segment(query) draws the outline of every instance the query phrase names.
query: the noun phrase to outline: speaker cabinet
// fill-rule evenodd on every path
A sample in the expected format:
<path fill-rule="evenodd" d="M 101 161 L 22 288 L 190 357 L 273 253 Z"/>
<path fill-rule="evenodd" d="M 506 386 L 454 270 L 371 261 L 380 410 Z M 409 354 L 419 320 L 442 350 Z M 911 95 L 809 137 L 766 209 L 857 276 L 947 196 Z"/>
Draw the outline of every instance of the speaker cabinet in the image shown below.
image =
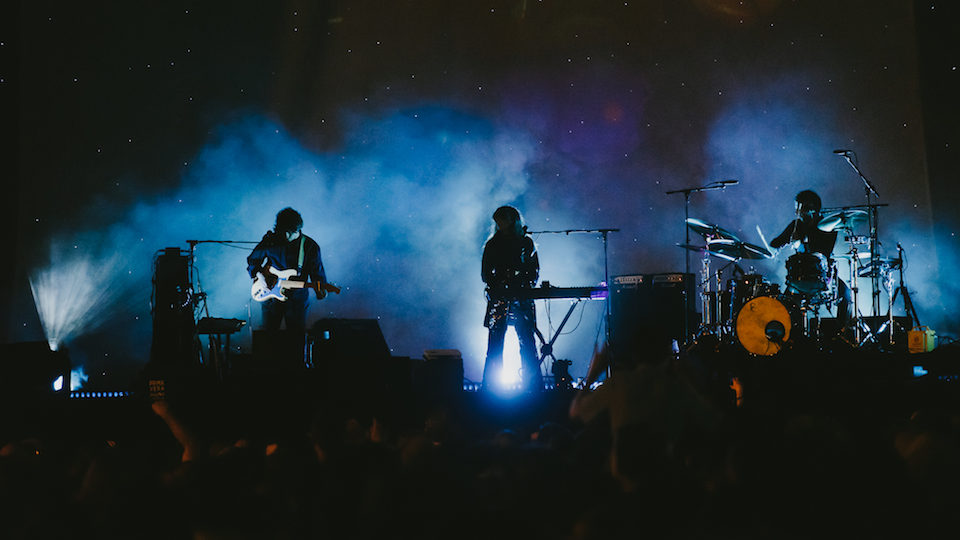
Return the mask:
<path fill-rule="evenodd" d="M 432 392 L 449 395 L 462 391 L 464 374 L 462 355 L 459 350 L 449 349 L 424 351 L 424 363 L 417 379 L 417 386 Z"/>
<path fill-rule="evenodd" d="M 650 341 L 675 339 L 681 344 L 685 341 L 688 327 L 696 327 L 696 311 L 687 308 L 692 305 L 696 284 L 693 274 L 672 273 L 617 276 L 611 279 L 610 295 L 611 307 L 610 336 L 610 350 L 614 364 L 631 363 L 636 356 L 650 350 L 653 345 Z"/>
<path fill-rule="evenodd" d="M 196 360 L 199 354 L 199 344 L 196 338 L 196 329 L 193 312 L 193 299 L 189 275 L 189 258 L 178 248 L 166 248 L 163 254 L 156 259 L 153 281 L 154 306 L 153 311 L 153 333 L 151 347 L 151 363 L 189 365 Z"/>

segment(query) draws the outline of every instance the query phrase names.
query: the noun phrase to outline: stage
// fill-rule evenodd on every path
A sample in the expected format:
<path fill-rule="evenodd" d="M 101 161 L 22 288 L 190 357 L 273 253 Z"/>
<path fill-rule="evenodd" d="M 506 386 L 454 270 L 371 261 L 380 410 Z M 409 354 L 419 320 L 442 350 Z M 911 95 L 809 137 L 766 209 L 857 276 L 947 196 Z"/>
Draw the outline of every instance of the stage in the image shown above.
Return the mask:
<path fill-rule="evenodd" d="M 404 357 L 352 358 L 317 360 L 313 366 L 247 358 L 235 359 L 233 370 L 225 375 L 202 363 L 187 365 L 147 363 L 138 378 L 121 387 L 55 391 L 24 379 L 22 384 L 8 382 L 4 384 L 2 430 L 7 439 L 39 433 L 70 435 L 81 438 L 135 436 L 141 426 L 157 423 L 149 407 L 154 400 L 163 399 L 206 433 L 224 439 L 281 437 L 306 430 L 319 418 L 355 419 L 368 427 L 375 417 L 381 425 L 399 431 L 421 428 L 431 416 L 442 412 L 478 438 L 505 428 L 525 435 L 534 432 L 543 424 L 552 422 L 578 429 L 579 423 L 569 418 L 569 405 L 580 390 L 574 381 L 556 381 L 546 376 L 543 392 L 526 393 L 506 388 L 493 393 L 462 377 L 462 370 L 453 358 L 438 362 Z M 714 340 L 709 336 L 689 345 L 669 366 L 669 373 L 695 389 L 706 401 L 725 415 L 778 424 L 786 418 L 806 414 L 856 419 L 878 425 L 925 410 L 946 414 L 960 412 L 960 357 L 956 343 L 944 344 L 931 352 L 913 353 L 870 346 L 855 348 L 842 343 L 829 348 L 808 340 L 770 356 L 752 355 L 735 342 Z"/>

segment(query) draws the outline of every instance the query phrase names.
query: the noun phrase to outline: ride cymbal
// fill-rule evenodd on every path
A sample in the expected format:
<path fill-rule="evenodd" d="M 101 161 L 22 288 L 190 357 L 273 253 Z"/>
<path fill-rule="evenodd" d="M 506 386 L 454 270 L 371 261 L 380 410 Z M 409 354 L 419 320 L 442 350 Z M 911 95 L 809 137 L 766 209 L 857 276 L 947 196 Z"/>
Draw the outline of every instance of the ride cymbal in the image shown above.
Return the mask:
<path fill-rule="evenodd" d="M 819 221 L 817 226 L 821 231 L 830 232 L 841 229 L 852 229 L 857 226 L 866 222 L 868 216 L 866 211 L 858 209 L 849 209 L 833 212 L 826 215 Z"/>
<path fill-rule="evenodd" d="M 688 227 L 695 232 L 707 238 L 719 238 L 737 241 L 740 241 L 733 233 L 722 228 L 714 224 L 709 224 L 694 218 L 687 218 L 686 221 Z"/>

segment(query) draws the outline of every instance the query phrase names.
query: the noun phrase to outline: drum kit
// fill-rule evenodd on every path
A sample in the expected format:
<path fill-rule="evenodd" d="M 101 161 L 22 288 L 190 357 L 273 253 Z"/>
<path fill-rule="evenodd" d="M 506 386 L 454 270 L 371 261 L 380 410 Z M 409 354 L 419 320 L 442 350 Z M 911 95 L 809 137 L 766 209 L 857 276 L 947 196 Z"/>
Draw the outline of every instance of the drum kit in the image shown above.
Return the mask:
<path fill-rule="evenodd" d="M 744 242 L 731 232 L 717 225 L 692 218 L 686 218 L 687 229 L 703 237 L 704 245 L 678 244 L 681 248 L 702 254 L 700 298 L 703 320 L 695 338 L 711 336 L 721 341 L 739 343 L 748 353 L 759 356 L 774 356 L 803 338 L 819 342 L 821 338 L 820 309 L 840 311 L 844 298 L 836 260 L 832 260 L 819 253 L 797 252 L 786 259 L 786 277 L 783 289 L 754 271 L 746 272 L 738 265 L 742 261 L 773 260 L 778 254 L 770 248 Z M 878 204 L 868 208 L 858 207 L 827 209 L 817 226 L 821 231 L 842 233 L 849 251 L 835 258 L 849 261 L 849 288 L 853 295 L 853 306 L 857 306 L 858 280 L 864 278 L 884 282 L 888 295 L 890 319 L 874 335 L 855 307 L 845 330 L 852 334 L 848 343 L 858 347 L 872 341 L 878 342 L 876 337 L 889 330 L 892 345 L 894 291 L 902 291 L 908 310 L 912 309 L 906 290 L 902 285 L 903 252 L 898 245 L 898 258 L 882 258 L 875 256 L 870 248 L 877 246 L 874 238 L 853 235 L 854 228 L 868 222 L 869 214 Z M 894 289 L 894 270 L 900 269 L 901 287 Z M 710 262 L 715 259 L 725 262 L 723 267 L 712 272 Z M 720 277 L 725 273 L 731 277 L 724 282 Z"/>

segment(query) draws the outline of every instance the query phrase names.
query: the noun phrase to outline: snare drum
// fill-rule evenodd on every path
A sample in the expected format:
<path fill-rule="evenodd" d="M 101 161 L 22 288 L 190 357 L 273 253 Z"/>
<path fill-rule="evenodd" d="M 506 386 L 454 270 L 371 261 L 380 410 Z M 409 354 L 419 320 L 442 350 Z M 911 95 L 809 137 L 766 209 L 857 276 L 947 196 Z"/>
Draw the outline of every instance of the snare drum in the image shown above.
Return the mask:
<path fill-rule="evenodd" d="M 803 313 L 791 299 L 781 296 L 762 296 L 749 300 L 738 313 L 736 318 L 735 335 L 738 342 L 750 353 L 762 356 L 774 356 L 782 349 L 789 347 L 792 340 L 802 335 L 803 331 L 802 321 Z"/>
<path fill-rule="evenodd" d="M 825 256 L 819 253 L 797 253 L 789 257 L 786 262 L 787 274 L 785 291 L 789 293 L 797 293 L 805 295 L 818 295 L 827 289 L 829 277 L 828 262 Z"/>

